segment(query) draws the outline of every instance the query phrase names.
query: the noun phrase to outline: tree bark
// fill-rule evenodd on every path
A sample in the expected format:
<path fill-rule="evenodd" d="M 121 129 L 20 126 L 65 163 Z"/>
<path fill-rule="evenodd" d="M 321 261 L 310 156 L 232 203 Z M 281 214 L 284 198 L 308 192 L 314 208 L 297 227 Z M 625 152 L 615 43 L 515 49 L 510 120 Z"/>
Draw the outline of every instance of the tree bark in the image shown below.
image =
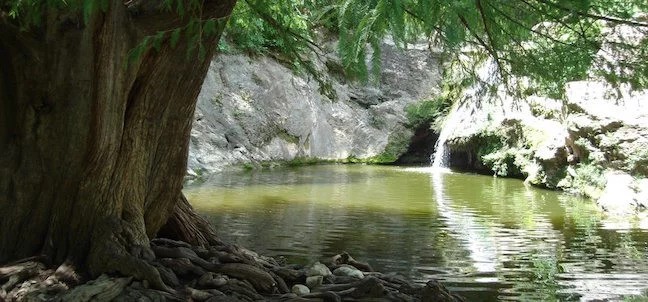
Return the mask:
<path fill-rule="evenodd" d="M 184 241 L 192 245 L 205 247 L 211 245 L 219 245 L 223 244 L 218 239 L 215 231 L 209 222 L 195 212 L 184 195 L 180 194 L 179 200 L 174 207 L 173 213 L 159 232 L 158 235 L 167 238 Z"/>
<path fill-rule="evenodd" d="M 70 261 L 94 276 L 106 272 L 116 272 L 155 282 L 160 280 L 155 269 L 142 260 L 151 256 L 149 242 L 172 215 L 174 209 L 188 211 L 180 197 L 186 162 L 191 123 L 197 97 L 220 33 L 203 39 L 207 52 L 206 58 L 188 57 L 187 48 L 181 45 L 173 47 L 165 40 L 159 50 L 148 49 L 137 61 L 127 62 L 129 52 L 148 34 L 183 24 L 187 20 L 147 4 L 162 1 L 111 1 L 108 10 L 96 12 L 85 25 L 78 14 L 46 7 L 43 26 L 29 31 L 19 31 L 0 9 L 0 187 L 0 263 L 44 253 L 56 263 Z M 227 18 L 236 0 L 204 0 L 203 17 Z"/>

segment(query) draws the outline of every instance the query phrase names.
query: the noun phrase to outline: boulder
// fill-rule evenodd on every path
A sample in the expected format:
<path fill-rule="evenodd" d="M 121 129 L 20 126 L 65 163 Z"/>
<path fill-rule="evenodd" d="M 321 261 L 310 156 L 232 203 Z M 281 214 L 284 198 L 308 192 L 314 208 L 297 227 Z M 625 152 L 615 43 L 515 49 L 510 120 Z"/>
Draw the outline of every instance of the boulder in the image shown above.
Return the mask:
<path fill-rule="evenodd" d="M 322 276 L 324 277 L 332 275 L 332 273 L 329 268 L 325 265 L 319 262 L 317 262 L 311 266 L 307 272 L 307 276 L 309 277 L 314 276 Z"/>
<path fill-rule="evenodd" d="M 633 184 L 633 177 L 628 174 L 616 171 L 610 171 L 605 174 L 606 185 L 602 195 L 597 202 L 603 209 L 613 214 L 624 214 L 633 213 L 635 206 L 635 192 L 632 188 Z"/>

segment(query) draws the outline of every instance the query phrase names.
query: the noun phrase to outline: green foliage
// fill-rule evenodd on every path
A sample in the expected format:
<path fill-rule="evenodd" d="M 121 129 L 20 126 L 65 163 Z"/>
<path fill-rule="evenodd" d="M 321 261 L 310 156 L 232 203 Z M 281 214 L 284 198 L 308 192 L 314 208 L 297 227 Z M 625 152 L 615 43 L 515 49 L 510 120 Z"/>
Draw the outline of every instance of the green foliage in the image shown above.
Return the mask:
<path fill-rule="evenodd" d="M 44 14 L 47 10 L 60 10 L 76 12 L 82 15 L 84 22 L 88 22 L 93 14 L 99 11 L 106 11 L 110 3 L 110 0 L 21 0 L 6 1 L 0 1 L 0 12 L 6 12 L 9 17 L 23 30 L 28 30 L 42 26 Z"/>
<path fill-rule="evenodd" d="M 606 184 L 606 180 L 603 174 L 603 168 L 592 163 L 584 163 L 577 164 L 571 185 L 573 191 L 582 195 L 594 197 L 600 195 Z"/>
<path fill-rule="evenodd" d="M 627 296 L 626 295 L 623 299 L 624 302 L 648 302 L 648 291 L 643 291 L 645 292 L 641 295 Z"/>
<path fill-rule="evenodd" d="M 320 159 L 315 158 L 303 157 L 297 157 L 293 159 L 286 162 L 282 164 L 289 167 L 295 167 L 311 165 L 322 164 L 328 162 L 328 161 Z"/>
<path fill-rule="evenodd" d="M 611 44 L 616 48 L 628 50 L 634 55 L 619 62 L 617 67 L 599 68 L 594 70 L 613 84 L 629 84 L 635 88 L 648 87 L 648 39 L 634 43 L 619 41 L 607 44 L 601 28 L 621 24 L 644 28 L 648 27 L 645 21 L 633 21 L 631 16 L 648 11 L 646 0 L 545 0 L 527 1 L 523 0 L 501 1 L 471 0 L 442 1 L 436 0 L 280 0 L 276 1 L 242 0 L 237 5 L 226 35 L 236 47 L 252 53 L 271 53 L 298 69 L 302 68 L 315 75 L 324 89 L 330 91 L 317 73 L 309 53 L 321 51 L 314 41 L 318 33 L 336 33 L 340 39 L 338 45 L 341 61 L 347 76 L 362 80 L 376 79 L 380 68 L 380 41 L 389 36 L 401 47 L 425 37 L 433 45 L 441 46 L 455 61 L 460 61 L 462 53 L 468 52 L 485 54 L 496 62 L 499 75 L 505 80 L 517 76 L 526 76 L 531 86 L 525 90 L 557 97 L 562 95 L 562 85 L 566 82 L 585 78 L 594 64 L 595 54 L 600 51 L 602 46 Z M 188 52 L 202 58 L 205 54 L 203 36 L 218 32 L 222 20 L 203 20 L 199 17 L 202 4 L 201 0 L 162 0 L 167 9 L 190 21 L 181 28 L 157 34 L 146 41 L 143 46 L 133 51 L 133 58 L 151 48 L 158 48 L 167 38 L 171 44 L 183 43 L 188 46 Z M 24 30 L 40 26 L 46 11 L 51 9 L 77 12 L 82 20 L 88 22 L 96 12 L 108 9 L 110 0 L 0 0 L 0 9 Z"/>
<path fill-rule="evenodd" d="M 338 163 L 338 161 L 317 158 L 307 157 L 296 157 L 290 160 L 267 161 L 263 161 L 251 163 L 245 163 L 240 166 L 242 170 L 246 171 L 262 169 L 270 169 L 280 167 L 296 167 L 316 165 L 323 164 L 329 164 Z"/>
<path fill-rule="evenodd" d="M 600 26 L 592 20 L 583 19 L 572 25 L 566 25 L 558 23 L 545 23 L 541 26 L 536 26 L 537 30 L 545 35 L 536 35 L 529 38 L 524 46 L 518 52 L 514 49 L 509 54 L 511 72 L 516 75 L 533 75 L 531 86 L 537 93 L 559 99 L 563 97 L 563 88 L 567 82 L 572 81 L 586 79 L 588 71 L 592 65 L 595 56 L 601 46 Z M 572 26 L 583 29 L 578 32 L 574 32 Z"/>
<path fill-rule="evenodd" d="M 624 297 L 624 300 L 622 301 L 629 302 L 648 302 L 648 297 L 644 296 L 631 296 L 627 297 Z"/>
<path fill-rule="evenodd" d="M 533 157 L 535 151 L 544 140 L 540 131 L 534 129 L 526 126 L 519 120 L 512 119 L 504 121 L 503 124 L 481 130 L 479 133 L 460 143 L 467 150 L 476 150 L 475 156 L 483 166 L 491 170 L 495 176 L 517 177 L 521 178 L 526 176 L 530 173 L 529 169 L 532 165 Z"/>
<path fill-rule="evenodd" d="M 521 177 L 523 174 L 521 169 L 520 158 L 525 150 L 516 148 L 505 148 L 507 149 L 493 150 L 493 152 L 488 153 L 484 153 L 481 157 L 482 162 L 490 169 L 491 169 L 496 176 L 513 177 Z"/>
<path fill-rule="evenodd" d="M 434 130 L 440 131 L 445 117 L 446 117 L 454 103 L 461 98 L 463 91 L 464 85 L 456 80 L 459 80 L 448 72 L 444 71 L 441 94 L 432 99 L 423 101 L 409 105 L 405 108 L 406 116 L 408 120 L 408 127 L 412 128 L 416 128 L 422 125 L 427 124 L 431 126 Z"/>
<path fill-rule="evenodd" d="M 321 93 L 332 99 L 336 98 L 335 91 L 332 86 L 317 69 L 312 59 L 312 53 L 321 55 L 321 48 L 314 42 L 315 29 L 322 24 L 317 20 L 323 16 L 322 11 L 326 11 L 326 5 L 329 1 L 317 1 L 301 0 L 297 1 L 283 0 L 270 2 L 258 0 L 243 0 L 238 2 L 230 19 L 230 23 L 225 32 L 225 38 L 229 41 L 220 45 L 220 49 L 230 51 L 234 48 L 255 55 L 262 54 L 271 55 L 289 66 L 296 71 L 307 71 L 319 84 Z"/>
<path fill-rule="evenodd" d="M 554 255 L 549 256 L 536 256 L 531 259 L 531 270 L 534 274 L 535 279 L 545 286 L 552 286 L 557 287 L 558 283 L 557 278 L 559 274 L 564 272 L 564 270 Z"/>
<path fill-rule="evenodd" d="M 410 142 L 409 138 L 403 135 L 391 135 L 383 152 L 373 157 L 366 159 L 361 161 L 367 163 L 381 164 L 385 164 L 392 163 L 396 162 L 401 155 L 406 152 Z"/>
<path fill-rule="evenodd" d="M 642 148 L 636 148 L 633 153 L 631 151 L 627 159 L 628 165 L 628 170 L 630 170 L 633 175 L 637 175 L 643 177 L 648 177 L 648 149 Z"/>
<path fill-rule="evenodd" d="M 263 2 L 256 0 L 245 0 L 238 3 L 231 17 L 230 24 L 226 31 L 227 38 L 239 49 L 254 54 L 265 54 L 270 53 L 282 55 L 286 58 L 302 54 L 308 49 L 304 39 L 312 39 L 312 28 L 308 11 L 309 5 L 303 1 L 292 1 L 284 0 L 268 2 Z"/>
<path fill-rule="evenodd" d="M 556 97 L 561 96 L 564 83 L 585 78 L 604 39 L 600 30 L 603 22 L 610 24 L 631 24 L 635 26 L 646 26 L 627 20 L 637 12 L 648 11 L 646 2 L 639 0 L 617 0 L 613 1 L 595 0 L 561 1 L 546 0 L 530 1 L 504 1 L 460 0 L 456 1 L 412 0 L 344 0 L 327 7 L 327 15 L 338 22 L 335 31 L 339 32 L 339 50 L 342 62 L 348 74 L 359 79 L 368 79 L 371 71 L 375 73 L 378 65 L 372 62 L 372 69 L 366 63 L 376 61 L 377 55 L 375 50 L 377 42 L 389 35 L 401 46 L 423 37 L 441 46 L 452 56 L 459 60 L 460 50 L 476 51 L 484 53 L 495 59 L 501 76 L 506 79 L 512 76 L 527 76 L 535 92 Z M 619 72 L 612 70 L 608 76 L 618 82 L 627 82 L 636 87 L 646 87 L 647 72 Z M 636 47 L 641 58 L 634 60 L 632 68 L 641 71 L 646 69 L 647 48 L 646 42 Z"/>
<path fill-rule="evenodd" d="M 480 147 L 477 150 L 477 154 L 479 158 L 481 158 L 488 155 L 499 151 L 505 148 L 506 144 L 502 139 L 500 135 L 489 131 L 484 132 L 479 134 L 476 139 L 477 140 L 476 145 Z"/>
<path fill-rule="evenodd" d="M 576 168 L 576 175 L 574 181 L 575 184 L 580 185 L 590 185 L 601 189 L 605 187 L 605 178 L 603 175 L 603 169 L 596 165 L 589 163 L 580 163 Z"/>
<path fill-rule="evenodd" d="M 524 160 L 529 157 L 530 153 L 528 149 L 505 139 L 506 135 L 502 133 L 497 133 L 490 131 L 484 131 L 475 138 L 473 143 L 477 146 L 477 158 L 489 169 L 497 176 L 516 177 L 521 177 L 523 174 L 522 169 Z"/>
<path fill-rule="evenodd" d="M 143 54 L 152 49 L 158 52 L 162 45 L 167 42 L 173 47 L 177 47 L 181 39 L 184 38 L 183 45 L 187 47 L 187 57 L 202 60 L 206 60 L 206 50 L 205 39 L 221 33 L 226 23 L 227 19 L 201 19 L 196 16 L 191 16 L 186 25 L 165 31 L 161 31 L 153 35 L 144 37 L 141 42 L 129 51 L 128 60 L 129 64 L 137 61 L 142 58 Z M 186 12 L 184 6 L 177 9 L 184 13 Z"/>
<path fill-rule="evenodd" d="M 409 127 L 414 128 L 424 124 L 434 124 L 437 120 L 446 116 L 452 104 L 452 99 L 441 96 L 436 98 L 408 105 L 405 109 Z"/>
<path fill-rule="evenodd" d="M 172 47 L 176 47 L 184 35 L 183 45 L 187 47 L 187 56 L 196 55 L 197 59 L 204 60 L 206 56 L 206 47 L 204 43 L 204 39 L 221 33 L 227 19 L 202 19 L 202 0 L 164 0 L 162 4 L 170 11 L 177 13 L 179 17 L 187 18 L 188 22 L 183 26 L 149 36 L 143 38 L 137 46 L 130 50 L 128 58 L 128 64 L 140 59 L 142 55 L 151 49 L 158 51 L 164 42 L 169 41 Z M 45 12 L 53 10 L 67 11 L 73 14 L 78 14 L 85 24 L 89 24 L 96 13 L 108 11 L 111 4 L 110 0 L 36 0 L 29 1 L 20 0 L 0 1 L 0 13 L 6 13 L 21 30 L 27 31 L 39 28 L 43 22 Z"/>

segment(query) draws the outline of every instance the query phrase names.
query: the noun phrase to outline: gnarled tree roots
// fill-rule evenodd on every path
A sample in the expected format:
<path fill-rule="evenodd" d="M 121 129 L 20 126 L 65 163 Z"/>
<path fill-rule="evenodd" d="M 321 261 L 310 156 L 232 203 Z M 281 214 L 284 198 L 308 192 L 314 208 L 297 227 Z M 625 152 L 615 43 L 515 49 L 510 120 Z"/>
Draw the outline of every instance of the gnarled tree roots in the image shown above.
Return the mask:
<path fill-rule="evenodd" d="M 182 241 L 158 238 L 151 241 L 152 256 L 145 253 L 137 260 L 130 259 L 134 274 L 130 276 L 108 275 L 104 274 L 93 280 L 83 283 L 82 277 L 68 263 L 55 268 L 48 267 L 41 258 L 29 258 L 0 267 L 0 301 L 156 301 L 356 301 L 360 300 L 383 301 L 464 301 L 459 297 L 451 293 L 438 283 L 430 280 L 425 286 L 412 283 L 399 276 L 367 271 L 371 269 L 368 265 L 357 261 L 345 253 L 334 257 L 326 269 L 321 263 L 319 269 L 283 264 L 272 258 L 261 256 L 249 250 L 237 246 L 222 243 L 204 246 L 194 246 Z M 140 271 L 142 267 L 151 268 L 155 273 Z M 337 273 L 353 271 L 358 275 Z M 112 262 L 125 260 L 116 258 Z"/>

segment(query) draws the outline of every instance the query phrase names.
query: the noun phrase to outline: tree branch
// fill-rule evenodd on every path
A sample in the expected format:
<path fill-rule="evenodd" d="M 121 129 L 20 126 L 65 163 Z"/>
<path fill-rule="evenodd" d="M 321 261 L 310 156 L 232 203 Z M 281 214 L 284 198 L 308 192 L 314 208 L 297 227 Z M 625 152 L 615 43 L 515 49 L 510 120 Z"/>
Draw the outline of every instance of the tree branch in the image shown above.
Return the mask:
<path fill-rule="evenodd" d="M 458 15 L 458 16 L 461 22 L 466 28 L 471 35 L 477 40 L 482 47 L 484 47 L 487 52 L 493 57 L 498 68 L 502 73 L 506 73 L 506 71 L 503 67 L 499 57 L 494 49 L 490 46 L 480 37 L 479 36 L 469 24 L 463 15 L 459 14 Z"/>
<path fill-rule="evenodd" d="M 493 49 L 492 54 L 495 60 L 502 71 L 504 70 L 501 68 L 499 55 L 497 53 L 496 47 L 497 47 L 493 39 L 493 37 L 490 31 L 487 18 L 486 19 L 486 14 L 483 8 L 481 0 L 477 0 L 476 4 L 478 8 L 484 28 L 485 32 L 490 44 L 491 48 Z"/>
<path fill-rule="evenodd" d="M 202 20 L 213 19 L 225 19 L 229 17 L 237 1 L 238 0 L 203 0 L 203 4 L 199 12 L 185 12 L 184 16 L 166 8 L 162 1 L 140 0 L 129 0 L 124 3 L 133 18 L 133 20 L 139 30 L 145 35 L 152 35 L 158 32 L 171 30 L 186 25 L 191 17 L 196 17 Z"/>
<path fill-rule="evenodd" d="M 490 2 L 486 4 L 493 9 L 496 12 L 508 20 L 519 26 L 524 29 L 536 34 L 537 34 L 550 40 L 556 43 L 561 44 L 568 46 L 572 46 L 570 44 L 566 43 L 539 31 L 532 28 L 524 24 L 520 21 L 510 16 L 503 11 L 498 7 L 497 7 Z"/>
<path fill-rule="evenodd" d="M 273 27 L 280 32 L 284 31 L 299 40 L 305 41 L 310 49 L 317 54 L 317 50 L 321 52 L 325 52 L 322 48 L 314 42 L 308 38 L 295 32 L 289 28 L 283 26 L 279 24 L 277 20 L 260 9 L 256 5 L 252 3 L 248 0 L 244 0 L 248 5 L 256 14 Z"/>
<path fill-rule="evenodd" d="M 572 9 L 550 1 L 546 0 L 535 0 L 536 2 L 545 4 L 566 12 L 574 13 L 582 17 L 606 21 L 619 24 L 623 24 L 638 27 L 648 27 L 648 23 L 639 22 L 635 21 L 622 19 L 618 18 L 598 15 Z"/>
<path fill-rule="evenodd" d="M 519 0 L 522 2 L 533 9 L 540 14 L 546 13 L 548 15 L 552 18 L 552 20 L 573 32 L 574 33 L 585 41 L 592 43 L 591 38 L 588 37 L 582 32 L 573 27 L 569 24 L 560 19 L 559 17 L 544 11 L 532 4 L 527 0 Z"/>

